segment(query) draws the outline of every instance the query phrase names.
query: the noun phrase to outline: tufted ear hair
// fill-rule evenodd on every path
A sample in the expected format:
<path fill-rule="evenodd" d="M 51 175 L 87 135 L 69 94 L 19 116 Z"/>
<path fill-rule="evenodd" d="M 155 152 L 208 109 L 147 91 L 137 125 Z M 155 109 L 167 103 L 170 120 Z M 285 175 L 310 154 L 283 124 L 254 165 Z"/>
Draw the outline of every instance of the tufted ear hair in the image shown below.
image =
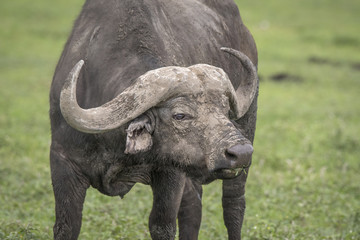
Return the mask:
<path fill-rule="evenodd" d="M 139 117 L 133 120 L 129 125 L 126 131 L 127 133 L 126 145 L 125 154 L 134 154 L 147 151 L 151 149 L 153 143 L 151 134 L 153 133 L 154 129 L 154 124 L 152 124 L 151 117 L 147 115 L 144 114 Z"/>

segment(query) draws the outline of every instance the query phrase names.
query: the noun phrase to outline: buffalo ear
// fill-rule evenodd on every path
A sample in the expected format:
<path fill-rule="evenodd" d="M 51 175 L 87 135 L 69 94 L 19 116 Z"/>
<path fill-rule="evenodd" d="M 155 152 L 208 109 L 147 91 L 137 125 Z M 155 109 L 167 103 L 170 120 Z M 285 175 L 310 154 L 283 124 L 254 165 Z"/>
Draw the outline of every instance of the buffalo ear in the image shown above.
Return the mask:
<path fill-rule="evenodd" d="M 151 149 L 153 143 L 151 134 L 153 131 L 153 127 L 151 123 L 151 121 L 149 117 L 145 115 L 141 115 L 141 116 L 132 121 L 128 127 L 126 131 L 127 133 L 126 145 L 125 154 L 134 154 L 147 151 Z"/>

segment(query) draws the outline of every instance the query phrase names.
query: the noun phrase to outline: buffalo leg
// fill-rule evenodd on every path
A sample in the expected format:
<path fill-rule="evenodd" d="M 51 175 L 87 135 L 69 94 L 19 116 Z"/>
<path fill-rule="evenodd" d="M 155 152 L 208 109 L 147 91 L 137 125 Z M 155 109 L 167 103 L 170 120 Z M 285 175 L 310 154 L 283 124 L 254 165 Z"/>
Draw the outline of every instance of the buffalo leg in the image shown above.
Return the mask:
<path fill-rule="evenodd" d="M 183 190 L 185 183 L 185 178 L 184 174 L 179 172 L 176 170 L 169 169 L 162 171 L 156 171 L 152 172 L 151 181 L 151 185 L 153 193 L 153 205 L 149 220 L 149 227 L 151 236 L 153 240 L 171 240 L 175 238 L 176 232 L 176 223 L 177 215 L 180 205 Z"/>
<path fill-rule="evenodd" d="M 201 222 L 202 210 L 202 205 L 201 201 L 202 195 L 202 186 L 188 178 L 187 177 L 184 189 L 180 207 L 178 215 L 179 229 L 179 240 L 197 240 Z"/>
<path fill-rule="evenodd" d="M 228 232 L 228 240 L 241 240 L 241 231 L 245 209 L 245 186 L 247 175 L 244 171 L 240 176 L 234 179 L 226 180 L 223 181 L 223 196 L 222 200 L 224 221 Z"/>
<path fill-rule="evenodd" d="M 51 150 L 50 157 L 51 173 L 53 189 L 55 198 L 55 203 L 56 221 L 53 229 L 54 233 L 54 240 L 76 240 L 80 232 L 83 206 L 86 193 L 86 190 L 89 186 L 88 182 L 81 175 L 76 172 L 76 167 L 69 162 L 63 155 Z"/>

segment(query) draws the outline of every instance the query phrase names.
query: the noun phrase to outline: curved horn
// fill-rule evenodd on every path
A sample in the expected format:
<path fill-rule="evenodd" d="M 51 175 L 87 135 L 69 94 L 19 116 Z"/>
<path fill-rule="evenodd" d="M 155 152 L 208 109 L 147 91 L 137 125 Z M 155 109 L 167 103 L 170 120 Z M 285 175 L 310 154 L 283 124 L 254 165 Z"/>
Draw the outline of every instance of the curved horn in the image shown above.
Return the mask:
<path fill-rule="evenodd" d="M 69 74 L 62 89 L 60 97 L 60 106 L 62 114 L 69 125 L 80 131 L 88 133 L 100 133 L 114 129 L 137 117 L 159 103 L 177 95 L 184 95 L 188 93 L 202 92 L 202 86 L 200 81 L 194 81 L 196 75 L 190 68 L 174 67 L 175 66 L 161 68 L 154 70 L 148 72 L 138 78 L 133 85 L 129 87 L 115 98 L 99 107 L 88 109 L 81 108 L 77 103 L 76 90 L 77 81 L 84 62 L 81 59 L 74 67 Z M 245 81 L 241 82 L 236 92 L 229 81 L 227 81 L 229 86 L 232 107 L 238 119 L 244 115 L 250 106 L 256 94 L 258 80 L 256 68 L 248 57 L 242 53 L 233 49 L 227 48 L 220 49 L 231 54 L 238 58 L 249 73 L 249 77 Z"/>
<path fill-rule="evenodd" d="M 237 99 L 237 117 L 239 118 L 243 116 L 248 110 L 255 96 L 257 91 L 258 81 L 257 68 L 247 56 L 241 52 L 230 48 L 221 48 L 221 50 L 230 54 L 236 57 L 242 64 L 248 73 L 248 78 L 243 81 L 241 81 L 239 86 L 236 91 Z"/>
<path fill-rule="evenodd" d="M 115 98 L 99 107 L 88 109 L 84 109 L 79 106 L 77 102 L 76 91 L 76 86 L 84 61 L 80 60 L 74 67 L 69 74 L 62 89 L 60 97 L 60 106 L 62 114 L 69 125 L 80 131 L 88 133 L 100 133 L 114 129 L 137 117 L 159 103 L 177 95 L 194 92 L 195 89 L 201 89 L 200 82 L 187 80 L 195 76 L 189 69 L 177 67 L 166 67 L 150 71 L 139 77 L 132 86 L 129 87 Z"/>

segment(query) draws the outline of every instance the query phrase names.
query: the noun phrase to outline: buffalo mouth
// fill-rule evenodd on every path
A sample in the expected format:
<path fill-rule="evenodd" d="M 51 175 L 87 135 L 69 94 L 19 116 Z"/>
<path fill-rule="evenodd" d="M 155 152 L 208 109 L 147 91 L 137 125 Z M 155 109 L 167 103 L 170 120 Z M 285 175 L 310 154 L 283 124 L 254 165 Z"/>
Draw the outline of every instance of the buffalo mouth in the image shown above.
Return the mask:
<path fill-rule="evenodd" d="M 217 178 L 220 179 L 231 179 L 239 176 L 243 174 L 247 175 L 248 169 L 249 168 L 247 165 L 246 167 L 242 167 L 238 168 L 230 169 L 229 168 L 219 169 L 214 172 Z"/>

